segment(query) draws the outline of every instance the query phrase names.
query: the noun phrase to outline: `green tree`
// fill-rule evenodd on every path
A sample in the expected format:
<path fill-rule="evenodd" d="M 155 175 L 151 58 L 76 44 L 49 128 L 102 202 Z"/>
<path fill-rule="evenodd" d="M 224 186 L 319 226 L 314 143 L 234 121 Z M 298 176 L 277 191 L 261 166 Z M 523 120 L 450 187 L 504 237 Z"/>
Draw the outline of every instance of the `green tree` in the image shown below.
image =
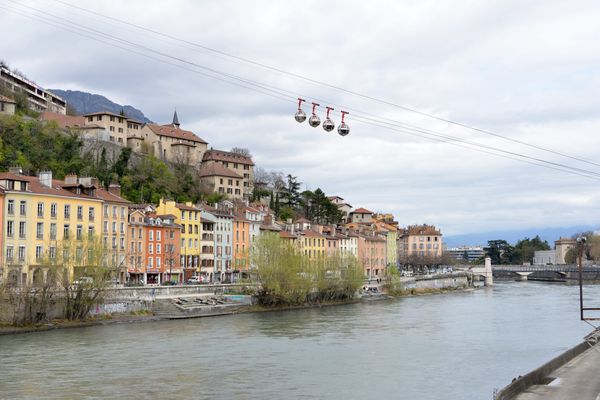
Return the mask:
<path fill-rule="evenodd" d="M 518 241 L 514 247 L 513 258 L 513 262 L 520 264 L 528 262 L 532 264 L 535 251 L 550 250 L 550 247 L 547 241 L 543 241 L 537 234 L 533 239 L 525 238 Z"/>
<path fill-rule="evenodd" d="M 513 253 L 514 248 L 505 240 L 488 240 L 488 246 L 484 248 L 486 255 L 491 258 L 492 264 L 511 264 L 514 258 Z"/>
<path fill-rule="evenodd" d="M 286 178 L 286 185 L 282 191 L 283 198 L 290 207 L 295 208 L 299 203 L 300 199 L 300 195 L 299 191 L 301 183 L 297 181 L 297 177 L 288 174 Z"/>

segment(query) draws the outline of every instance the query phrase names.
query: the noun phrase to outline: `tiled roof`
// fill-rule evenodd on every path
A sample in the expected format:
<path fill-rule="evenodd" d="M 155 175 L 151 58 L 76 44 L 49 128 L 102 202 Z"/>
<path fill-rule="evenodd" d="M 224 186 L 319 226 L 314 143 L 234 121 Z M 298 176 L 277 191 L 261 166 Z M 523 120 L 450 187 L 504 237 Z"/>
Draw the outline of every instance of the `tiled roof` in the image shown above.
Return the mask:
<path fill-rule="evenodd" d="M 71 116 L 47 111 L 43 111 L 40 115 L 39 119 L 43 121 L 55 121 L 60 128 L 75 127 L 83 127 L 85 124 L 85 117 L 81 116 Z"/>
<path fill-rule="evenodd" d="M 172 124 L 167 125 L 147 124 L 145 125 L 152 130 L 156 135 L 163 136 L 172 137 L 178 139 L 188 140 L 196 143 L 200 143 L 207 144 L 207 142 L 202 139 L 192 132 L 178 128 Z"/>
<path fill-rule="evenodd" d="M 414 235 L 441 235 L 441 232 L 432 225 L 428 225 L 424 224 L 426 225 L 417 225 L 409 226 L 405 229 L 404 230 L 403 234 Z"/>
<path fill-rule="evenodd" d="M 311 221 L 305 218 L 300 218 L 294 222 L 297 223 L 309 223 L 310 225 Z"/>
<path fill-rule="evenodd" d="M 29 191 L 33 193 L 59 196 L 92 200 L 99 200 L 101 199 L 82 194 L 78 195 L 64 188 L 63 189 L 64 182 L 57 180 L 52 180 L 52 188 L 41 184 L 38 177 L 15 174 L 9 172 L 5 172 L 0 174 L 0 180 L 6 180 L 25 181 L 29 182 Z"/>
<path fill-rule="evenodd" d="M 359 208 L 357 209 L 352 211 L 350 214 L 356 213 L 361 214 L 373 214 L 373 212 L 364 208 Z"/>
<path fill-rule="evenodd" d="M 239 179 L 243 179 L 242 176 L 218 163 L 211 163 L 209 164 L 202 164 L 199 172 L 201 177 L 216 176 L 221 176 L 234 178 Z"/>
<path fill-rule="evenodd" d="M 311 237 L 323 237 L 323 235 L 317 232 L 310 230 L 305 230 L 301 232 L 304 236 Z"/>
<path fill-rule="evenodd" d="M 125 119 L 127 119 L 127 117 L 122 115 L 117 114 L 107 111 L 99 111 L 97 112 L 96 112 L 84 114 L 85 117 L 89 116 L 100 115 L 107 115 Z"/>
<path fill-rule="evenodd" d="M 193 206 L 189 206 L 183 203 L 176 203 L 176 208 L 186 211 L 201 211 L 200 209 Z"/>
<path fill-rule="evenodd" d="M 0 96 L 0 102 L 6 103 L 10 103 L 15 104 L 17 103 L 13 100 L 5 96 L 1 95 Z"/>
<path fill-rule="evenodd" d="M 291 239 L 295 239 L 298 237 L 295 235 L 290 233 L 290 232 L 282 230 L 282 231 L 279 232 L 280 237 L 283 238 Z"/>
<path fill-rule="evenodd" d="M 254 164 L 251 158 L 235 153 L 224 151 L 211 149 L 206 152 L 203 157 L 203 161 L 223 161 L 250 165 L 254 165 Z"/>
<path fill-rule="evenodd" d="M 96 188 L 96 197 L 97 197 L 107 202 L 113 202 L 117 203 L 130 204 L 131 202 L 102 188 Z"/>

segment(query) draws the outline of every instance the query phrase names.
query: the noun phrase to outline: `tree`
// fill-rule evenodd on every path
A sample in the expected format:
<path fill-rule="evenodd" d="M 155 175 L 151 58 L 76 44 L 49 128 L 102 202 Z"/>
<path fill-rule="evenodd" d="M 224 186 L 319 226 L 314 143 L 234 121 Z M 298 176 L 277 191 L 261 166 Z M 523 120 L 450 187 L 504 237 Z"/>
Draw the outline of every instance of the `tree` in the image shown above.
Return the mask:
<path fill-rule="evenodd" d="M 503 240 L 488 240 L 488 246 L 484 248 L 487 256 L 491 258 L 492 264 L 511 264 L 513 261 L 513 248 L 507 241 Z"/>
<path fill-rule="evenodd" d="M 231 150 L 231 152 L 237 154 L 247 157 L 251 158 L 252 156 L 248 148 L 233 147 Z"/>
<path fill-rule="evenodd" d="M 527 263 L 533 263 L 533 259 L 535 251 L 550 250 L 550 247 L 547 241 L 543 241 L 537 234 L 533 239 L 525 238 L 517 242 L 514 248 L 513 258 L 513 262 L 518 264 Z"/>
<path fill-rule="evenodd" d="M 285 199 L 285 201 L 290 207 L 295 208 L 299 204 L 300 196 L 299 191 L 301 183 L 297 181 L 297 177 L 288 174 L 286 178 L 286 186 L 282 190 L 283 199 Z"/>

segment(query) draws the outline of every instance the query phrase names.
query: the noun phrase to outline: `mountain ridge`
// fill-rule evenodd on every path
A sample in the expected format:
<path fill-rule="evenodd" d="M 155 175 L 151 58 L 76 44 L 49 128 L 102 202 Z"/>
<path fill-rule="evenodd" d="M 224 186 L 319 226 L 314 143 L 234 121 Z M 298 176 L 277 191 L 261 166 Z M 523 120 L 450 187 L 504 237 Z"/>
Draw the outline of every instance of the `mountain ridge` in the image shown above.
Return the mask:
<path fill-rule="evenodd" d="M 97 112 L 106 111 L 118 114 L 123 110 L 127 117 L 141 122 L 152 123 L 153 121 L 146 117 L 142 111 L 130 105 L 121 105 L 112 101 L 103 95 L 75 90 L 51 89 L 47 89 L 51 92 L 61 97 L 80 115 Z"/>

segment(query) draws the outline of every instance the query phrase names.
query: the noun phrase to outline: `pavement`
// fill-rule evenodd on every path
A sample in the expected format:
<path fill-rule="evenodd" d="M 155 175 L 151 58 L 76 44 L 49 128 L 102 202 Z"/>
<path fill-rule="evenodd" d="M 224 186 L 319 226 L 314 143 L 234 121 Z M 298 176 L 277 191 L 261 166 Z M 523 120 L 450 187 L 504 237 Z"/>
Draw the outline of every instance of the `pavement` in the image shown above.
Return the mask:
<path fill-rule="evenodd" d="M 515 400 L 600 400 L 600 345 L 595 345 L 559 368 L 551 372 L 548 377 L 548 384 L 544 385 L 535 385 L 516 397 Z"/>

